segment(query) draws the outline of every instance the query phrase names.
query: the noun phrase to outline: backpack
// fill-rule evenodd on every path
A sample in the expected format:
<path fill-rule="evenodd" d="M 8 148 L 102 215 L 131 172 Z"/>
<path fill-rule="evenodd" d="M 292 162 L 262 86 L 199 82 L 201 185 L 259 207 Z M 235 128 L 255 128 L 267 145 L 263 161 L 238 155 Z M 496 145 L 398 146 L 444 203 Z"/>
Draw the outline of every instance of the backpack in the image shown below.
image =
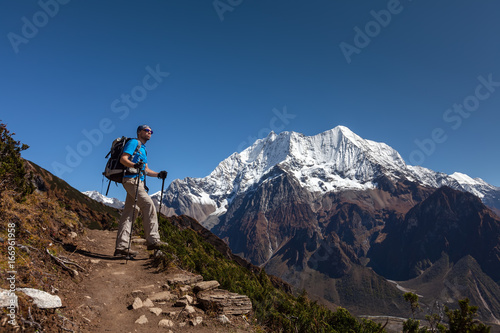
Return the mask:
<path fill-rule="evenodd" d="M 114 140 L 108 153 L 104 158 L 109 158 L 106 164 L 103 176 L 107 178 L 110 182 L 113 181 L 117 183 L 122 183 L 124 175 L 129 173 L 129 168 L 125 167 L 120 161 L 121 156 L 125 147 L 126 143 L 132 139 L 124 136 L 122 136 Z M 138 140 L 138 144 L 132 156 L 134 156 L 138 152 L 141 147 L 141 142 Z M 107 194 L 109 190 L 109 183 L 108 185 L 108 191 L 105 193 Z"/>

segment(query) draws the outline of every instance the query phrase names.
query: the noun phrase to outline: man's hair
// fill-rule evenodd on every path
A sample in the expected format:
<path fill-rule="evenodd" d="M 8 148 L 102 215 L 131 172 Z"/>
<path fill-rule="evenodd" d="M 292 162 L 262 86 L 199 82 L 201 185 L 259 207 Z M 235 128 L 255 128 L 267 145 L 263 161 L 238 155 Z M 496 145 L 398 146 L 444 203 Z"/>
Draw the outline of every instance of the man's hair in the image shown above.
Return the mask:
<path fill-rule="evenodd" d="M 137 129 L 137 134 L 143 130 L 147 128 L 150 128 L 150 126 L 146 125 L 140 125 Z"/>

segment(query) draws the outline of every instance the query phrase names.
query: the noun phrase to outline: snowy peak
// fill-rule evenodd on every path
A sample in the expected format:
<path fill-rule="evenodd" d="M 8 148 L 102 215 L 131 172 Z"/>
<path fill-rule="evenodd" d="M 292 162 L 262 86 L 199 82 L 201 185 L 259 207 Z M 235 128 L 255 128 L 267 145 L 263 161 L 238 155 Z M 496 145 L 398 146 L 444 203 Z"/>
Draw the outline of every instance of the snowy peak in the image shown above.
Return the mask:
<path fill-rule="evenodd" d="M 84 192 L 81 192 L 85 195 L 91 198 L 92 199 L 114 208 L 121 209 L 124 207 L 124 202 L 121 201 L 115 198 L 109 198 L 103 195 L 97 191 L 88 191 Z"/>
<path fill-rule="evenodd" d="M 293 132 L 270 133 L 266 138 L 260 139 L 240 153 L 234 153 L 223 161 L 206 178 L 186 178 L 182 180 L 175 180 L 168 189 L 166 197 L 169 207 L 177 207 L 195 204 L 200 205 L 203 214 L 224 214 L 226 204 L 230 205 L 234 198 L 267 179 L 270 172 L 276 172 L 276 166 L 290 177 L 294 177 L 303 188 L 311 192 L 318 193 L 337 192 L 347 190 L 364 190 L 377 188 L 379 179 L 402 180 L 406 179 L 427 186 L 437 188 L 445 185 L 458 190 L 470 192 L 482 198 L 488 196 L 494 199 L 500 190 L 479 179 L 473 179 L 457 172 L 451 176 L 420 167 L 407 165 L 398 152 L 386 144 L 364 139 L 344 126 L 338 126 L 330 130 L 311 136 Z"/>

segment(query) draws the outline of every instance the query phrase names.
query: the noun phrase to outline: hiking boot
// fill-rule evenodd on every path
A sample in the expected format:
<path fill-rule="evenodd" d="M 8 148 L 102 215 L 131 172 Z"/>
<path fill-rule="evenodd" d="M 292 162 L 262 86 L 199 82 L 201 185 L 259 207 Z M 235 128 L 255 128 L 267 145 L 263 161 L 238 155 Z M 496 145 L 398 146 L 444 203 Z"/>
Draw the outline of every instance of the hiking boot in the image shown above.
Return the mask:
<path fill-rule="evenodd" d="M 160 241 L 157 241 L 157 242 L 151 245 L 149 245 L 147 246 L 147 250 L 158 250 L 163 246 L 167 246 L 168 244 L 168 243 Z"/>
<path fill-rule="evenodd" d="M 137 251 L 126 249 L 115 249 L 114 256 L 126 256 L 135 257 L 138 253 Z"/>

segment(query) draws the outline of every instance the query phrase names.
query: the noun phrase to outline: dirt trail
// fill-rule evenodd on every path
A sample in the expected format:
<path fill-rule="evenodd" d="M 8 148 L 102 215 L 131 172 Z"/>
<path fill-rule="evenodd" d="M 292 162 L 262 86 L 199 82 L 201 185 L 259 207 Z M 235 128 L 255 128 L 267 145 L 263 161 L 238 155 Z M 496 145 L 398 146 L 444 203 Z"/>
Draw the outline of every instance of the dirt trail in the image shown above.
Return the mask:
<path fill-rule="evenodd" d="M 72 253 L 70 258 L 84 267 L 86 271 L 80 273 L 76 279 L 81 281 L 62 288 L 58 293 L 67 309 L 64 313 L 71 314 L 70 319 L 79 327 L 77 331 L 88 332 L 169 332 L 197 332 L 201 333 L 232 332 L 251 332 L 252 328 L 243 317 L 230 316 L 231 324 L 223 324 L 218 321 L 216 316 L 209 316 L 200 309 L 196 308 L 196 312 L 188 317 L 186 313 L 181 313 L 182 307 L 174 307 L 172 302 L 155 303 L 153 307 L 160 308 L 164 311 L 158 316 L 145 307 L 134 310 L 130 308 L 136 296 L 143 301 L 147 299 L 149 295 L 163 291 L 166 284 L 166 273 L 158 273 L 150 264 L 149 258 L 151 251 L 147 251 L 144 245 L 133 244 L 132 248 L 140 252 L 136 258 L 127 262 L 123 259 L 113 257 L 116 232 L 96 230 L 87 230 L 86 234 L 78 237 L 76 250 Z M 158 322 L 163 319 L 173 320 L 174 327 L 159 327 Z M 194 327 L 188 321 L 197 317 L 202 317 L 204 322 Z M 144 314 L 149 322 L 141 325 L 134 322 Z"/>

